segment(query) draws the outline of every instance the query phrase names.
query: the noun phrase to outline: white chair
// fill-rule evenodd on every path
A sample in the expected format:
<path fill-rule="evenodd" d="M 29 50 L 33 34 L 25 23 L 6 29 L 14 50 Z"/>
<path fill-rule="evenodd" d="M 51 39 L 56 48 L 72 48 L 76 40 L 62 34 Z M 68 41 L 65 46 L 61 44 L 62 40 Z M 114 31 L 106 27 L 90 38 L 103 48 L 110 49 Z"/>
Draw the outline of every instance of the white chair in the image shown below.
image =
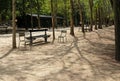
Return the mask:
<path fill-rule="evenodd" d="M 58 42 L 63 42 L 67 41 L 67 35 L 66 37 L 67 31 L 68 30 L 61 30 L 61 33 L 58 37 Z"/>
<path fill-rule="evenodd" d="M 30 42 L 31 41 L 27 39 L 25 35 L 25 31 L 21 31 L 17 34 L 19 34 L 19 43 L 18 47 L 20 47 L 21 43 L 24 43 L 25 48 L 28 42 L 29 44 Z"/>

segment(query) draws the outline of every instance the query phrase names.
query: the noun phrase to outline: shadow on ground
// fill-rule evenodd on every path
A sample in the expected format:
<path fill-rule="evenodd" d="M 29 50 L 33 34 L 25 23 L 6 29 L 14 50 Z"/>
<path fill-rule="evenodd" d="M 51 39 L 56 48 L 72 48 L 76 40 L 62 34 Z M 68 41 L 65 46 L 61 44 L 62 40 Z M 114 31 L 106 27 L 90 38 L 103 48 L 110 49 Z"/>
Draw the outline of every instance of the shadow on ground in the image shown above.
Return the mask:
<path fill-rule="evenodd" d="M 10 49 L 6 54 L 2 54 L 4 55 L 0 57 L 0 59 L 2 59 L 8 56 L 13 50 L 14 49 Z"/>

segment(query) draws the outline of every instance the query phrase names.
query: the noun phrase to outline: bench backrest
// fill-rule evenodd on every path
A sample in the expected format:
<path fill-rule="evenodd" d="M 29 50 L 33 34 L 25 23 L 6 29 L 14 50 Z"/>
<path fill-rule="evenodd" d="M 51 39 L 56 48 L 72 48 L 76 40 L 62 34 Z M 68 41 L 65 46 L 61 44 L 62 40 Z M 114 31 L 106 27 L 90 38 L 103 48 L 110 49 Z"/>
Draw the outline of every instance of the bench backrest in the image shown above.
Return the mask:
<path fill-rule="evenodd" d="M 45 31 L 45 32 L 49 30 L 47 29 L 40 29 L 36 30 L 29 30 L 30 32 L 34 32 Z"/>
<path fill-rule="evenodd" d="M 67 32 L 67 30 L 61 30 L 61 36 L 66 36 Z"/>

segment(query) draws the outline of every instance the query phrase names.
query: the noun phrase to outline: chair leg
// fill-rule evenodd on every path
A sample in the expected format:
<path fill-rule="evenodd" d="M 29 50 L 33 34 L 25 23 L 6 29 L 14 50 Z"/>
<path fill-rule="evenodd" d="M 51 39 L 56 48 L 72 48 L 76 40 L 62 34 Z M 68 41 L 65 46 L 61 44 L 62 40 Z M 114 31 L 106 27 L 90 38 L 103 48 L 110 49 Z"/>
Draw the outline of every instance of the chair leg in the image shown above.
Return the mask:
<path fill-rule="evenodd" d="M 65 41 L 63 40 L 65 39 L 61 38 L 61 42 Z"/>
<path fill-rule="evenodd" d="M 60 37 L 60 41 L 61 43 L 61 39 Z"/>
<path fill-rule="evenodd" d="M 58 40 L 58 42 L 66 42 L 67 40 L 67 38 L 63 37 L 59 37 Z"/>
<path fill-rule="evenodd" d="M 26 42 L 24 42 L 24 45 L 26 49 Z"/>
<path fill-rule="evenodd" d="M 63 38 L 63 44 L 64 42 L 64 36 Z"/>
<path fill-rule="evenodd" d="M 58 38 L 58 43 L 59 41 L 59 36 Z"/>
<path fill-rule="evenodd" d="M 20 46 L 20 41 L 19 39 L 18 49 Z"/>

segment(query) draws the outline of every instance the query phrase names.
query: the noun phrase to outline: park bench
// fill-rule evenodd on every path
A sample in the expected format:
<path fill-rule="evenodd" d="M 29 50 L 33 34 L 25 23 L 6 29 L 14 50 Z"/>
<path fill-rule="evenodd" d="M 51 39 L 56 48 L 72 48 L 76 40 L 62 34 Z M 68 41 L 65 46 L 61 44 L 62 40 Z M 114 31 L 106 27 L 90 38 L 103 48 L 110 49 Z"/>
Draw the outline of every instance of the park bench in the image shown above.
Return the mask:
<path fill-rule="evenodd" d="M 38 38 L 44 38 L 45 44 L 47 41 L 48 37 L 49 37 L 51 36 L 47 34 L 48 29 L 40 29 L 36 30 L 18 30 L 19 36 L 19 45 L 20 47 L 20 42 L 24 42 L 25 47 L 27 42 L 28 44 L 28 41 L 31 46 L 33 44 L 33 40 L 34 40 Z M 36 34 L 38 35 L 33 35 L 34 32 L 44 32 L 44 34 L 42 33 L 38 34 L 40 35 Z"/>
<path fill-rule="evenodd" d="M 40 29 L 36 30 L 27 30 L 30 32 L 30 36 L 29 37 L 25 37 L 30 40 L 30 45 L 34 44 L 33 43 L 33 39 L 34 40 L 38 38 L 44 38 L 44 41 L 47 42 L 48 37 L 49 37 L 51 36 L 47 34 L 48 29 Z M 37 35 L 33 35 L 34 32 L 44 32 L 44 34 Z"/>
<path fill-rule="evenodd" d="M 0 31 L 3 32 L 8 33 L 8 26 L 0 26 Z"/>

